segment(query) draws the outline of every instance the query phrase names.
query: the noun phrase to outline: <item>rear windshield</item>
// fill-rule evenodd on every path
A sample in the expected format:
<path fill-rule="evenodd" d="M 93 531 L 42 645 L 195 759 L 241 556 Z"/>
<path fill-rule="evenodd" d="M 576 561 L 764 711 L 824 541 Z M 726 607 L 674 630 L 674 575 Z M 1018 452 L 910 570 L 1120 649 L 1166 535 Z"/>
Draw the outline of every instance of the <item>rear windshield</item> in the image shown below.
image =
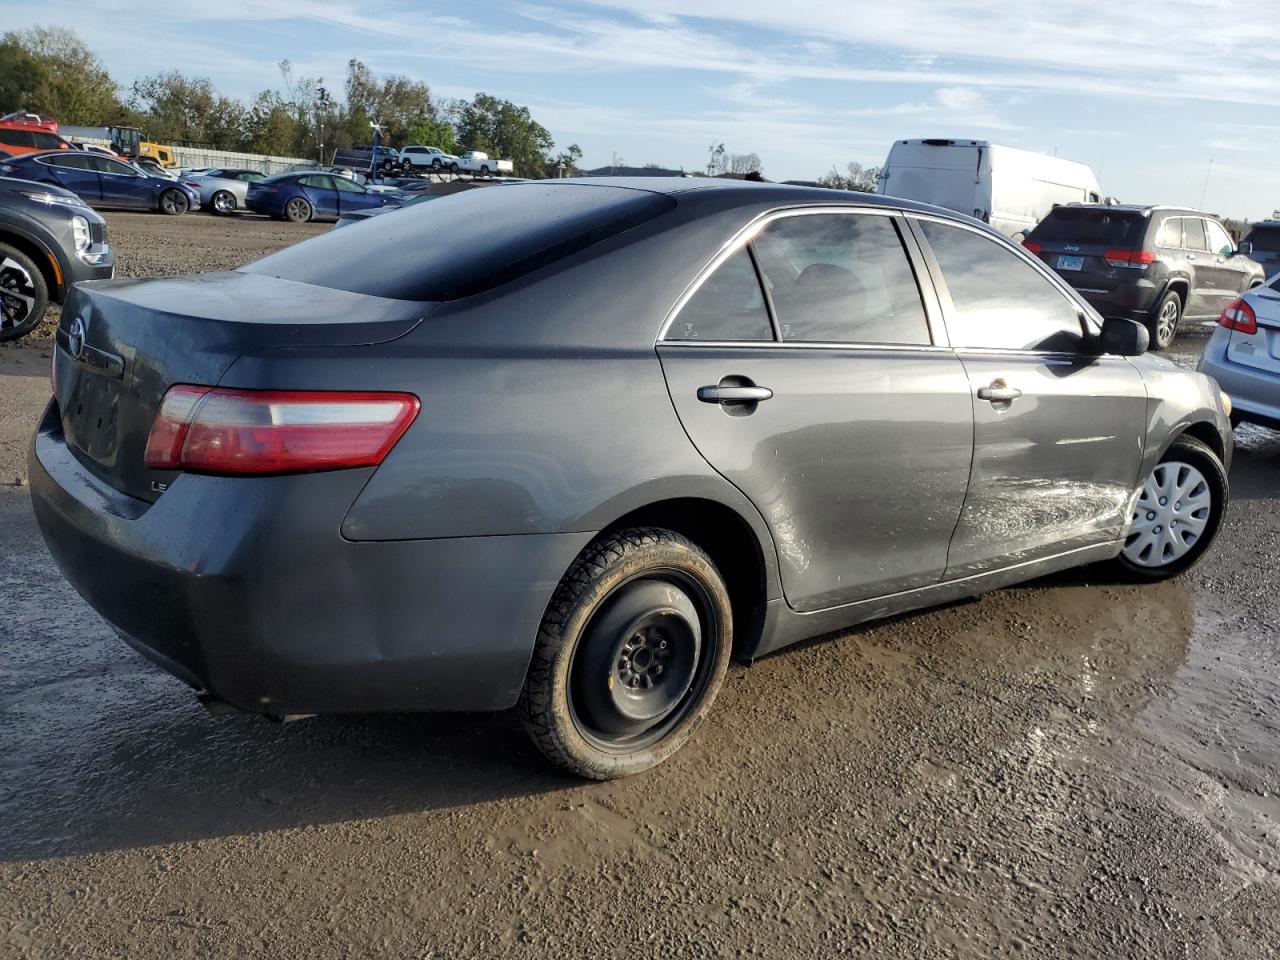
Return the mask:
<path fill-rule="evenodd" d="M 1052 210 L 1040 224 L 1029 233 L 1029 238 L 1041 242 L 1063 242 L 1077 244 L 1100 244 L 1137 247 L 1143 242 L 1147 218 L 1140 213 L 1097 209 L 1060 207 Z"/>
<path fill-rule="evenodd" d="M 1255 251 L 1265 253 L 1280 253 L 1280 226 L 1253 227 L 1244 238 L 1245 242 L 1251 243 Z"/>
<path fill-rule="evenodd" d="M 425 301 L 455 300 L 491 289 L 672 210 L 676 202 L 667 196 L 626 188 L 566 183 L 529 183 L 504 185 L 458 193 L 390 215 L 373 218 L 360 227 L 360 245 L 353 245 L 348 230 L 329 233 L 289 248 L 242 268 L 249 272 L 384 298 Z"/>

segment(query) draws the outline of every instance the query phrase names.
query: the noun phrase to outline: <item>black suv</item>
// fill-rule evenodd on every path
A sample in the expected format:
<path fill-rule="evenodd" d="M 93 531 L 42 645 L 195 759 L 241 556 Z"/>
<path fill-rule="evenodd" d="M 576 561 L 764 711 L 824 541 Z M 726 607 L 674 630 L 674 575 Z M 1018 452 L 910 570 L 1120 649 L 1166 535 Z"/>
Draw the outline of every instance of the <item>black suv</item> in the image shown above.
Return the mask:
<path fill-rule="evenodd" d="M 365 145 L 335 151 L 332 165 L 366 173 L 370 171 L 376 149 L 378 160 L 376 173 L 380 176 L 397 176 L 403 171 L 402 160 L 395 149 L 384 146 L 373 147 Z"/>
<path fill-rule="evenodd" d="M 74 194 L 59 187 L 24 180 L 0 177 L 0 340 L 14 339 L 27 333 L 41 320 L 49 302 L 62 303 L 74 282 L 110 278 L 114 270 L 113 257 L 107 241 L 105 220 Z"/>
<path fill-rule="evenodd" d="M 1267 220 L 1254 223 L 1243 238 L 1240 245 L 1241 251 L 1255 261 L 1261 264 L 1266 275 L 1270 277 L 1280 272 L 1280 220 Z"/>
<path fill-rule="evenodd" d="M 1214 319 L 1243 292 L 1264 282 L 1264 268 L 1239 251 L 1222 224 L 1213 216 L 1184 208 L 1091 204 L 1057 205 L 1026 238 L 1023 244 L 1056 271 L 1105 317 L 1118 316 L 1146 323 L 1153 348 L 1164 349 L 1172 343 L 1181 319 Z"/>

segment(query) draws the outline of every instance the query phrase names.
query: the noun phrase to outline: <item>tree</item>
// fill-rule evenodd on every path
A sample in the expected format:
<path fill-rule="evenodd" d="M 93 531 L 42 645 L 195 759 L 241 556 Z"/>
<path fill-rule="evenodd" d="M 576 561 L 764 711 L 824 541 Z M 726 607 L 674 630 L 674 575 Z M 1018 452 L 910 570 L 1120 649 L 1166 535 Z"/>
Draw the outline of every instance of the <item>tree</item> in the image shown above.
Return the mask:
<path fill-rule="evenodd" d="M 218 94 L 209 78 L 189 78 L 176 70 L 143 78 L 133 83 L 130 105 L 145 117 L 150 138 L 157 141 L 207 144 L 217 149 L 239 149 L 244 145 L 247 111 L 238 100 Z"/>
<path fill-rule="evenodd" d="M 852 161 L 847 164 L 847 175 L 840 173 L 834 166 L 829 174 L 819 179 L 819 184 L 829 188 L 868 193 L 874 192 L 879 181 L 882 168 L 876 167 L 869 167 L 865 168 L 858 162 Z"/>
<path fill-rule="evenodd" d="M 5 46 L 17 45 L 41 65 L 27 82 L 23 98 L 34 112 L 55 117 L 61 122 L 73 125 L 105 125 L 125 119 L 126 112 L 119 98 L 117 86 L 100 60 L 71 30 L 59 27 L 35 27 L 19 33 L 10 33 L 5 36 Z M 6 108 L 13 101 L 5 101 Z"/>
<path fill-rule="evenodd" d="M 728 173 L 738 175 L 761 172 L 761 162 L 758 154 L 753 152 L 742 154 L 730 154 L 728 160 Z"/>
<path fill-rule="evenodd" d="M 708 176 L 718 176 L 727 171 L 726 149 L 724 143 L 717 144 L 713 144 L 708 148 L 709 152 L 709 160 L 706 168 Z"/>
<path fill-rule="evenodd" d="M 456 132 L 451 124 L 443 119 L 419 116 L 412 119 L 408 124 L 405 135 L 405 143 L 434 146 L 448 153 L 453 153 L 456 145 Z"/>
<path fill-rule="evenodd" d="M 540 178 L 545 176 L 545 157 L 555 144 L 549 131 L 532 119 L 528 108 L 479 92 L 470 102 L 462 105 L 457 124 L 458 141 L 468 149 L 484 151 L 497 158 L 512 159 L 517 176 Z"/>
<path fill-rule="evenodd" d="M 440 120 L 439 112 L 431 97 L 429 86 L 402 75 L 391 75 L 380 81 L 361 60 L 349 60 L 346 87 L 348 130 L 356 142 L 367 142 L 370 136 L 368 124 L 371 119 L 382 123 L 385 141 L 389 143 L 424 142 L 449 150 L 445 145 L 432 143 L 443 131 L 432 126 L 427 132 L 437 135 L 420 139 L 410 136 L 409 130 L 423 124 L 431 124 Z"/>
<path fill-rule="evenodd" d="M 40 108 L 39 99 L 41 88 L 47 84 L 48 78 L 45 64 L 24 47 L 16 34 L 9 33 L 0 42 L 0 103 L 4 109 L 38 112 Z"/>
<path fill-rule="evenodd" d="M 562 176 L 578 176 L 581 172 L 579 165 L 583 154 L 581 148 L 576 144 L 571 144 L 557 155 L 549 160 L 551 164 L 556 165 L 563 171 Z"/>
<path fill-rule="evenodd" d="M 294 153 L 297 136 L 297 121 L 279 94 L 274 91 L 263 91 L 257 97 L 248 112 L 245 123 L 246 145 L 251 152 L 274 156 L 286 156 Z"/>

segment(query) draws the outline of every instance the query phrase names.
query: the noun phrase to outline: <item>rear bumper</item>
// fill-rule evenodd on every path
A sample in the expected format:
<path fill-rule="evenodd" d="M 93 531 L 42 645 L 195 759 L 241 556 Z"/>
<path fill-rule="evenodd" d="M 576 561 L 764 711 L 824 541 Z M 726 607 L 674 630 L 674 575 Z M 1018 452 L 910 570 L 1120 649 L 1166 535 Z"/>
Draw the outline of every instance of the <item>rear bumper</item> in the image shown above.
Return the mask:
<path fill-rule="evenodd" d="M 1199 371 L 1214 378 L 1231 399 L 1234 412 L 1240 419 L 1280 429 L 1280 376 L 1233 362 L 1225 356 L 1230 334 L 1224 328 L 1214 332 L 1205 348 L 1198 365 Z"/>
<path fill-rule="evenodd" d="M 356 470 L 282 477 L 226 478 L 181 475 L 154 505 L 127 497 L 89 474 L 63 441 L 56 417 L 46 416 L 30 448 L 30 482 L 36 517 L 50 551 L 72 585 L 128 642 L 174 675 L 243 709 L 266 714 L 505 709 L 519 696 L 541 617 L 559 578 L 591 536 L 587 533 L 357 543 L 341 538 L 340 522 L 372 471 Z"/>

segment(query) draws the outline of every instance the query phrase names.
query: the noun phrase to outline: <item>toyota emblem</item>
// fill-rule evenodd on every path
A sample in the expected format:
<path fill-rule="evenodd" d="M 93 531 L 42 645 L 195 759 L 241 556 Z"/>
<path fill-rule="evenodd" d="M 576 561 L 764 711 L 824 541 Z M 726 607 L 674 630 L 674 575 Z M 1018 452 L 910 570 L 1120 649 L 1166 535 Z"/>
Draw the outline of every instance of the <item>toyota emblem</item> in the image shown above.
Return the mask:
<path fill-rule="evenodd" d="M 77 360 L 82 360 L 85 352 L 87 333 L 87 321 L 82 317 L 78 317 L 73 320 L 68 332 L 68 347 L 70 355 Z"/>

